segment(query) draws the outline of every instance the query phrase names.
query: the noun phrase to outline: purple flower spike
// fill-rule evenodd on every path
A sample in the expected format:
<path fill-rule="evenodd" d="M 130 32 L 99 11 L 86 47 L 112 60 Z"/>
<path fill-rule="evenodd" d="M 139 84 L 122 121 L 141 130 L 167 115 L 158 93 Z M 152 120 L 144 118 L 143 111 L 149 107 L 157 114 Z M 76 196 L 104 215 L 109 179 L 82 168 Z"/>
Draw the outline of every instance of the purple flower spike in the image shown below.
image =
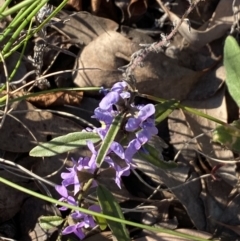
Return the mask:
<path fill-rule="evenodd" d="M 102 100 L 99 105 L 99 107 L 103 110 L 108 110 L 112 108 L 112 105 L 116 104 L 119 100 L 120 96 L 119 93 L 115 92 L 109 92 Z"/>

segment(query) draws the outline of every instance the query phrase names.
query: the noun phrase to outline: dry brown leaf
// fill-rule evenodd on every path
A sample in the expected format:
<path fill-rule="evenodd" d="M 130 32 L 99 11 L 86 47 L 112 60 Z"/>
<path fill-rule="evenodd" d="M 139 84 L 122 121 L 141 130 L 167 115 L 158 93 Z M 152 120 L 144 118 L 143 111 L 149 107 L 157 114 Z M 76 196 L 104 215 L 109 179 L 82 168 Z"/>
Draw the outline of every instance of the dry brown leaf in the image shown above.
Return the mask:
<path fill-rule="evenodd" d="M 52 216 L 56 215 L 61 216 L 60 212 L 57 207 L 42 200 L 34 197 L 30 197 L 25 201 L 21 207 L 21 210 L 19 214 L 19 220 L 22 220 L 19 224 L 21 232 L 21 240 L 27 240 L 36 241 L 45 241 L 49 240 L 50 237 L 54 231 L 57 231 L 57 228 L 53 228 L 49 230 L 43 230 L 40 226 L 38 219 L 41 216 Z"/>
<path fill-rule="evenodd" d="M 112 232 L 110 231 L 105 231 L 100 233 L 99 233 L 86 238 L 85 237 L 85 241 L 108 241 L 113 240 Z"/>
<path fill-rule="evenodd" d="M 228 225 L 221 222 L 219 222 L 215 220 L 216 223 L 221 225 L 233 231 L 237 234 L 240 235 L 240 225 Z"/>
<path fill-rule="evenodd" d="M 197 148 L 197 144 L 195 139 L 191 139 L 193 138 L 193 134 L 190 128 L 189 127 L 184 114 L 181 110 L 175 110 L 169 115 L 168 119 L 168 123 L 170 138 L 170 144 L 173 145 L 174 149 L 176 150 L 175 155 L 179 151 L 181 151 L 179 156 L 177 160 L 179 161 L 177 162 L 189 163 L 195 160 L 196 156 L 196 152 L 195 149 Z"/>
<path fill-rule="evenodd" d="M 68 0 L 67 6 L 71 6 L 73 8 L 77 11 L 81 11 L 82 9 L 82 0 Z"/>
<path fill-rule="evenodd" d="M 45 107 L 62 106 L 67 104 L 68 105 L 79 105 L 81 101 L 83 96 L 83 92 L 69 91 L 62 91 L 64 92 L 60 92 L 48 93 L 39 95 L 32 97 L 27 98 L 27 101 L 38 107 Z"/>
<path fill-rule="evenodd" d="M 91 9 L 93 13 L 97 13 L 99 10 L 102 0 L 91 0 Z"/>
<path fill-rule="evenodd" d="M 190 239 L 183 238 L 181 237 L 177 237 L 177 236 L 164 233 L 156 233 L 146 232 L 146 234 L 142 237 L 134 239 L 132 240 L 137 241 L 190 241 Z"/>
<path fill-rule="evenodd" d="M 220 159 L 221 160 L 233 160 L 233 154 L 231 151 L 223 149 L 222 147 L 216 144 L 212 143 L 211 133 L 209 131 L 213 130 L 217 125 L 216 123 L 205 118 L 192 114 L 186 113 L 186 118 L 195 137 L 203 133 L 207 134 L 197 139 L 197 141 L 201 151 L 205 154 L 211 157 Z M 225 97 L 224 96 L 225 92 L 225 88 L 221 88 L 215 96 L 206 100 L 198 101 L 183 101 L 183 104 L 201 111 L 204 113 L 219 119 L 227 123 L 227 113 Z M 229 182 L 233 186 L 237 183 L 236 176 L 236 164 L 228 164 L 218 169 L 217 174 L 221 176 L 221 172 L 226 172 L 232 175 L 227 178 L 223 173 L 224 180 Z M 212 167 L 219 164 L 219 162 L 214 161 L 208 158 L 208 161 Z"/>
<path fill-rule="evenodd" d="M 189 241 L 189 239 L 183 238 L 182 238 L 168 234 L 162 233 L 154 233 L 147 231 L 143 231 L 141 237 L 143 234 L 143 237 L 134 239 L 136 241 Z M 197 237 L 202 238 L 209 239 L 213 236 L 211 234 L 201 231 L 189 229 L 176 229 L 175 231 L 182 233 L 188 234 Z"/>
<path fill-rule="evenodd" d="M 80 87 L 97 86 L 111 87 L 116 82 L 122 80 L 122 73 L 116 69 L 126 64 L 130 61 L 130 56 L 139 48 L 138 43 L 134 43 L 117 32 L 109 31 L 108 33 L 104 33 L 85 47 L 76 62 L 75 68 L 98 68 L 101 70 L 81 70 L 74 73 L 74 83 Z M 204 73 L 200 72 L 196 72 L 186 68 L 177 65 L 177 62 L 167 57 L 162 53 L 156 53 L 152 52 L 144 60 L 142 68 L 138 67 L 135 71 L 135 77 L 137 81 L 137 89 L 142 93 L 158 96 L 168 99 L 175 98 L 180 100 L 185 99 L 189 92 L 198 81 L 199 77 Z"/>
<path fill-rule="evenodd" d="M 59 18 L 65 19 L 69 19 L 69 21 L 61 22 L 56 23 L 55 25 L 58 30 L 58 31 L 63 32 L 69 36 L 72 40 L 81 44 L 86 45 L 88 44 L 98 36 L 109 31 L 116 31 L 118 28 L 118 24 L 115 22 L 109 19 L 98 17 L 86 12 L 78 12 L 78 13 L 71 16 L 68 16 L 72 13 L 71 12 L 63 11 L 59 16 Z"/>
<path fill-rule="evenodd" d="M 0 223 L 1 223 L 10 219 L 17 213 L 21 210 L 21 207 L 23 202 L 29 195 L 16 189 L 12 188 L 1 182 L 0 185 L 0 194 L 1 192 L 0 199 Z M 35 184 L 32 182 L 26 182 L 26 180 L 22 178 L 10 173 L 5 170 L 0 170 L 0 176 L 10 181 L 28 189 L 35 190 L 36 192 Z"/>
<path fill-rule="evenodd" d="M 3 126 L 0 130 L 1 139 L 0 137 L 0 145 L 2 150 L 13 152 L 29 152 L 37 143 L 29 132 L 23 127 L 22 122 L 29 129 L 36 138 L 38 142 L 45 142 L 52 138 L 66 134 L 76 131 L 81 131 L 82 127 L 76 124 L 76 123 L 65 118 L 60 117 L 51 113 L 47 111 L 35 112 L 35 108 L 27 101 L 22 101 L 20 102 L 14 102 L 9 108 L 13 108 L 12 115 L 21 121 L 20 123 L 11 117 L 7 116 L 3 125 Z M 16 113 L 13 112 L 16 111 Z"/>
<path fill-rule="evenodd" d="M 232 1 L 226 0 L 220 0 L 220 1 L 211 19 L 204 25 L 198 30 L 192 29 L 189 32 L 189 25 L 185 22 L 182 23 L 179 29 L 179 31 L 181 34 L 194 49 L 200 49 L 208 43 L 212 42 L 212 41 L 221 37 L 226 34 L 226 32 L 230 29 L 234 22 L 234 18 L 232 8 Z M 179 22 L 180 18 L 172 12 L 166 9 L 164 10 L 168 12 L 170 20 L 174 23 Z M 240 5 L 240 0 L 236 0 L 235 5 L 235 6 L 239 7 Z"/>
<path fill-rule="evenodd" d="M 211 234 L 206 232 L 193 229 L 185 229 L 181 228 L 183 229 L 176 229 L 176 231 L 187 234 L 192 235 L 196 237 L 202 238 L 205 239 L 210 239 L 214 236 Z"/>
<path fill-rule="evenodd" d="M 189 175 L 191 169 L 189 166 L 179 163 L 178 167 L 173 169 L 167 170 L 163 170 L 155 166 L 144 160 L 140 156 L 134 157 L 134 161 L 137 165 L 137 168 L 141 170 L 145 174 L 150 177 L 159 184 L 163 183 L 165 185 L 171 190 L 171 187 L 173 193 L 185 208 L 187 211 L 190 218 L 198 229 L 204 230 L 205 225 L 205 218 L 203 206 L 199 196 L 201 191 L 200 181 L 193 182 L 182 186 L 186 181 L 191 179 L 197 177 L 195 173 L 192 173 Z"/>
<path fill-rule="evenodd" d="M 141 16 L 146 12 L 148 5 L 148 1 L 146 0 L 131 0 L 128 6 L 127 11 L 128 9 L 129 18 L 133 18 L 137 16 Z"/>
<path fill-rule="evenodd" d="M 240 227 L 240 219 L 239 215 L 240 211 L 239 209 L 240 195 L 238 194 L 233 198 L 229 198 L 231 199 L 228 204 L 224 207 L 223 213 L 219 219 L 214 218 L 216 217 L 211 217 L 211 221 L 218 224 L 217 232 L 215 229 L 216 233 L 226 237 L 228 238 L 225 240 L 237 240 L 238 237 L 239 239 L 240 230 L 239 225 Z M 235 237 L 234 235 L 235 232 Z"/>
<path fill-rule="evenodd" d="M 129 23 L 129 21 L 132 22 L 134 22 L 138 20 L 147 10 L 148 4 L 148 0 L 116 0 L 114 1 L 117 7 L 121 10 L 122 16 L 121 22 Z"/>
<path fill-rule="evenodd" d="M 204 75 L 202 77 L 199 81 L 194 87 L 190 93 L 187 98 L 189 100 L 202 100 L 207 99 L 215 95 L 216 93 L 223 85 L 226 77 L 225 70 L 224 66 L 221 64 L 215 68 L 214 69 L 209 71 Z"/>
<path fill-rule="evenodd" d="M 202 195 L 201 196 L 204 203 L 206 216 L 211 218 L 217 220 L 223 215 L 223 211 L 227 205 L 230 194 L 237 182 L 236 171 L 236 164 L 227 164 L 218 169 L 215 174 L 216 176 L 221 178 L 214 181 L 212 177 L 205 178 L 202 183 L 203 187 Z M 222 160 L 232 160 L 234 159 L 232 152 L 212 143 L 211 133 L 209 131 L 214 129 L 217 125 L 217 124 L 204 118 L 199 116 L 186 113 L 186 119 L 188 122 L 191 129 L 195 136 L 200 135 L 198 134 L 207 133 L 201 137 L 197 138 L 198 148 L 205 154 L 211 157 L 216 158 Z M 183 104 L 191 107 L 201 111 L 206 114 L 213 116 L 223 121 L 227 121 L 227 116 L 225 98 L 224 96 L 225 90 L 223 87 L 215 96 L 206 100 L 198 101 L 184 101 Z M 207 225 L 206 230 L 212 232 L 216 229 L 216 223 L 212 222 L 211 219 L 207 219 Z M 207 158 L 207 160 L 211 167 L 213 168 L 219 165 L 217 161 Z"/>

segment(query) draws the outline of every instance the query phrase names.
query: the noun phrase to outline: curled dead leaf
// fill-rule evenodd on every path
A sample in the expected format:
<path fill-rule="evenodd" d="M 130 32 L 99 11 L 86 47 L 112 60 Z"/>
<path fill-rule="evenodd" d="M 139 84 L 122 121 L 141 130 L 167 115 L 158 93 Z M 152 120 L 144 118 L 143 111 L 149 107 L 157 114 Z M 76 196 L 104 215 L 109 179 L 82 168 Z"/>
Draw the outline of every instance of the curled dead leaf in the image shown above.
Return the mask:
<path fill-rule="evenodd" d="M 65 92 L 59 91 L 61 92 L 49 93 L 43 94 L 32 97 L 27 98 L 28 101 L 38 107 L 45 107 L 62 106 L 67 104 L 68 105 L 79 105 L 81 101 L 83 96 L 83 92 L 67 91 L 63 91 Z"/>

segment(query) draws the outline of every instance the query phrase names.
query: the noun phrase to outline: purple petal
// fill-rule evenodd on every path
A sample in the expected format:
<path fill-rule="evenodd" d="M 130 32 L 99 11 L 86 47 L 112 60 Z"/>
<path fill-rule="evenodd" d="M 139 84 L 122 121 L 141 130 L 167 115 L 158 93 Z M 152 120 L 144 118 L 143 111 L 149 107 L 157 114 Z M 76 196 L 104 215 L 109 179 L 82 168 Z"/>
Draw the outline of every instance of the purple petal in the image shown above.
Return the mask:
<path fill-rule="evenodd" d="M 152 136 L 157 134 L 158 132 L 158 130 L 155 126 L 154 119 L 153 121 L 149 121 L 152 119 L 149 119 L 147 120 L 143 123 L 141 127 L 142 127 L 142 129 L 148 130 L 146 131 L 150 133 L 148 134 Z"/>
<path fill-rule="evenodd" d="M 74 176 L 73 178 L 69 179 L 71 178 L 67 179 L 65 179 L 62 181 L 62 185 L 66 187 L 70 185 L 74 184 Z"/>
<path fill-rule="evenodd" d="M 80 183 L 77 175 L 75 175 L 74 180 L 74 195 L 75 195 L 80 191 L 81 185 Z"/>
<path fill-rule="evenodd" d="M 120 96 L 119 95 L 117 92 L 111 92 L 107 94 L 102 100 L 99 105 L 100 108 L 104 110 L 109 110 L 112 106 L 113 105 L 117 103 L 119 99 Z"/>
<path fill-rule="evenodd" d="M 125 126 L 126 131 L 127 131 L 131 132 L 136 130 L 140 125 L 141 124 L 141 120 L 136 118 L 129 118 Z"/>
<path fill-rule="evenodd" d="M 74 197 L 70 196 L 68 196 L 67 200 L 69 204 L 76 206 L 77 206 L 77 203 Z"/>
<path fill-rule="evenodd" d="M 79 239 L 83 239 L 85 236 L 85 235 L 81 229 L 82 226 L 83 228 L 83 224 L 81 223 L 77 223 L 79 224 L 71 225 L 65 228 L 62 232 L 63 235 L 70 234 L 70 233 L 74 233 Z"/>
<path fill-rule="evenodd" d="M 74 180 L 75 170 L 72 169 L 70 173 L 62 173 L 61 176 L 63 180 L 62 183 L 62 185 L 67 186 L 72 185 L 70 184 L 74 184 Z"/>
<path fill-rule="evenodd" d="M 129 164 L 132 160 L 132 158 L 137 151 L 141 148 L 141 144 L 137 139 L 133 139 L 133 140 L 129 142 L 127 149 L 125 151 L 125 159 Z"/>
<path fill-rule="evenodd" d="M 61 185 L 57 185 L 56 184 L 55 189 L 62 197 L 67 198 L 68 196 L 68 192 L 65 186 Z"/>
<path fill-rule="evenodd" d="M 127 85 L 128 84 L 124 81 L 120 82 L 115 83 L 111 89 L 111 91 L 120 93 L 121 92 L 122 92 L 126 89 Z"/>
<path fill-rule="evenodd" d="M 101 139 L 103 140 L 105 137 L 107 133 L 108 129 L 98 128 L 97 127 L 97 132 Z"/>
<path fill-rule="evenodd" d="M 99 107 L 95 109 L 94 112 L 94 117 L 97 119 L 101 122 L 101 121 L 105 123 L 106 125 L 110 125 L 112 123 L 113 119 L 113 117 L 111 111 L 105 111 L 101 109 Z"/>
<path fill-rule="evenodd" d="M 67 226 L 62 232 L 63 235 L 69 234 L 74 232 L 76 229 L 76 225 L 69 225 L 71 226 Z"/>
<path fill-rule="evenodd" d="M 138 139 L 141 144 L 142 145 L 143 145 L 148 141 L 150 136 L 149 137 L 149 132 L 145 130 L 142 130 L 136 134 L 137 139 Z"/>
<path fill-rule="evenodd" d="M 76 220 L 82 219 L 83 218 L 87 215 L 78 211 L 74 211 L 71 215 L 72 218 Z"/>
<path fill-rule="evenodd" d="M 138 113 L 138 120 L 139 118 L 142 123 L 144 121 L 155 113 L 155 108 L 153 104 L 148 104 L 146 105 L 142 108 L 141 109 Z"/>
<path fill-rule="evenodd" d="M 100 214 L 101 210 L 101 207 L 99 205 L 93 204 L 95 205 L 91 205 L 88 209 L 92 211 L 99 212 Z"/>
<path fill-rule="evenodd" d="M 110 91 L 102 86 L 100 90 L 99 91 L 100 95 L 101 94 L 105 95 Z"/>
<path fill-rule="evenodd" d="M 64 211 L 68 210 L 68 208 L 64 206 L 60 207 L 59 206 L 59 210 Z M 58 199 L 60 200 L 58 201 L 65 202 L 66 199 L 62 197 L 63 198 Z"/>
<path fill-rule="evenodd" d="M 113 161 L 110 157 L 106 157 L 105 160 L 114 170 L 115 168 L 116 173 L 115 182 L 120 189 L 121 189 L 121 176 L 122 176 L 124 172 L 128 171 L 130 167 L 130 165 L 125 166 L 127 167 L 122 168 Z"/>
<path fill-rule="evenodd" d="M 97 154 L 97 153 L 93 144 L 93 142 L 88 140 L 87 143 L 87 145 L 89 149 L 93 154 Z"/>
<path fill-rule="evenodd" d="M 113 141 L 110 148 L 111 148 L 112 151 L 122 159 L 124 159 L 124 150 L 122 146 L 118 143 L 114 141 Z"/>
<path fill-rule="evenodd" d="M 86 158 L 80 158 L 78 164 L 77 168 L 75 168 L 79 171 L 82 171 L 80 170 L 84 169 L 84 167 L 87 167 L 89 162 L 89 158 L 85 157 Z"/>
<path fill-rule="evenodd" d="M 96 224 L 92 216 L 87 215 L 84 219 L 83 223 L 84 221 L 84 226 L 85 228 L 94 227 L 96 226 Z"/>

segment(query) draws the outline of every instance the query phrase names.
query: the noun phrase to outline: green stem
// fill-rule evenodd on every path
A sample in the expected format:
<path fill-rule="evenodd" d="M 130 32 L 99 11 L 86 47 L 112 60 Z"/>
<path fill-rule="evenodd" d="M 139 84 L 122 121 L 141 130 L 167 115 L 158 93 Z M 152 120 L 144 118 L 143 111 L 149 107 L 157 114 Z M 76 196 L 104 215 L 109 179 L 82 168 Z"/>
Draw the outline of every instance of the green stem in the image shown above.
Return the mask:
<path fill-rule="evenodd" d="M 145 225 L 117 218 L 99 213 L 86 209 L 71 205 L 67 203 L 61 202 L 52 198 L 43 195 L 23 187 L 9 181 L 1 177 L 0 178 L 0 182 L 1 182 L 11 187 L 28 194 L 51 203 L 66 207 L 73 210 L 79 211 L 83 213 L 101 218 L 102 218 L 117 222 L 136 227 L 143 229 L 146 229 L 150 231 L 156 232 L 160 232 L 170 234 L 179 237 L 190 239 L 190 241 L 208 241 L 210 240 L 198 237 L 196 237 L 191 235 L 185 234 L 164 228 L 157 227 L 152 227 Z"/>
<path fill-rule="evenodd" d="M 23 58 L 23 55 L 25 51 L 27 45 L 27 41 L 26 40 L 23 46 L 22 50 L 17 63 L 16 64 L 14 69 L 11 74 L 9 78 L 9 81 L 11 81 L 15 75 L 20 66 L 22 58 Z M 30 25 L 28 31 L 29 34 L 32 25 L 32 21 L 31 20 Z"/>
<path fill-rule="evenodd" d="M 21 16 L 24 14 L 25 16 L 26 12 L 28 14 L 26 18 L 20 25 L 18 28 L 11 37 L 8 42 L 5 46 L 2 52 L 4 56 L 8 51 L 9 51 L 12 45 L 16 40 L 18 38 L 19 38 L 21 32 L 32 19 L 37 13 L 46 3 L 49 0 L 45 0 L 40 3 L 37 1 L 36 1 L 28 8 L 27 9 Z M 27 39 L 28 41 L 28 37 L 22 41 L 23 44 L 26 40 Z M 16 21 L 17 23 L 21 20 L 19 17 L 19 21 Z"/>
<path fill-rule="evenodd" d="M 51 20 L 51 18 L 55 16 L 66 4 L 68 1 L 69 0 L 65 0 L 50 14 L 51 15 L 39 25 L 32 33 L 27 36 L 26 40 L 28 40 L 44 26 L 47 22 Z M 11 49 L 8 53 L 4 54 L 4 58 L 8 57 L 9 56 L 14 52 L 20 47 L 22 46 L 23 42 L 22 40 L 20 43 Z M 44 1 L 47 2 L 46 0 Z"/>
<path fill-rule="evenodd" d="M 36 2 L 36 0 L 25 0 L 11 8 L 0 14 L 0 20 L 7 16 L 12 14 L 18 11 L 34 2 Z M 4 5 L 3 6 L 4 8 Z"/>
<path fill-rule="evenodd" d="M 5 9 L 6 9 L 11 2 L 13 0 L 7 0 L 0 9 L 0 17 L 2 13 Z"/>
<path fill-rule="evenodd" d="M 200 111 L 196 110 L 193 108 L 180 104 L 179 103 L 178 108 L 179 108 L 192 114 L 197 115 L 212 121 L 219 124 L 223 125 L 227 124 L 226 123 L 216 118 L 204 113 Z M 138 93 L 138 95 L 144 98 L 148 98 L 147 99 L 155 101 L 161 103 L 167 101 L 167 100 L 162 98 L 156 97 L 149 95 Z"/>

